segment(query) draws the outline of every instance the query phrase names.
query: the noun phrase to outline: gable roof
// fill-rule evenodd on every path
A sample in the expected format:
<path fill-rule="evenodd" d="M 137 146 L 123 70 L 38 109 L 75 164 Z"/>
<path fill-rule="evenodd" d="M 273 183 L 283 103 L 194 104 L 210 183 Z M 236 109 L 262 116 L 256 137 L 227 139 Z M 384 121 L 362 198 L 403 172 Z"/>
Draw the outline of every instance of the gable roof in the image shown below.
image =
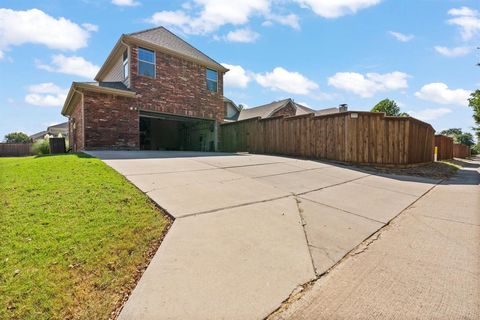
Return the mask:
<path fill-rule="evenodd" d="M 239 116 L 238 120 L 242 120 L 256 117 L 267 118 L 269 117 L 277 111 L 285 107 L 290 104 L 292 104 L 296 110 L 295 115 L 299 115 L 317 112 L 314 110 L 294 102 L 292 99 L 288 98 L 283 100 L 277 101 L 272 102 L 267 104 L 252 108 L 246 109 L 242 109 Z"/>
<path fill-rule="evenodd" d="M 330 108 L 319 110 L 315 110 L 295 102 L 289 98 L 283 100 L 275 101 L 267 104 L 252 108 L 246 109 L 242 109 L 238 118 L 238 120 L 243 120 L 258 117 L 262 118 L 266 118 L 270 117 L 277 111 L 291 104 L 293 105 L 296 110 L 295 115 L 300 115 L 313 113 L 316 115 L 323 115 L 335 113 L 339 112 L 339 108 Z"/>
<path fill-rule="evenodd" d="M 108 70 L 112 60 L 122 54 L 125 49 L 125 44 L 134 44 L 161 51 L 204 66 L 223 72 L 227 72 L 229 70 L 188 43 L 164 27 L 158 27 L 132 33 L 126 34 L 122 34 L 120 38 L 95 77 L 95 80 L 99 81 L 104 73 Z"/>

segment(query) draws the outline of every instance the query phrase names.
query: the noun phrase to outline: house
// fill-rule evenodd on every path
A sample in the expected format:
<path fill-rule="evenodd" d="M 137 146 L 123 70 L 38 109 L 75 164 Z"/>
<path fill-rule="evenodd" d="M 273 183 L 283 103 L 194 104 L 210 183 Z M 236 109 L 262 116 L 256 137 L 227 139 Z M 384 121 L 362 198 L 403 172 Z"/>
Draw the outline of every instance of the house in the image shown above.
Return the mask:
<path fill-rule="evenodd" d="M 40 140 L 45 138 L 46 134 L 47 135 L 55 137 L 61 136 L 67 138 L 69 133 L 68 122 L 58 124 L 47 127 L 47 130 L 36 133 L 30 136 L 33 142 L 34 141 Z"/>
<path fill-rule="evenodd" d="M 73 82 L 61 112 L 69 118 L 70 144 L 74 151 L 99 149 L 186 150 L 209 151 L 215 150 L 218 142 L 218 126 L 224 120 L 223 75 L 229 70 L 163 27 L 159 27 L 134 33 L 122 34 L 96 76 L 93 82 Z"/>
<path fill-rule="evenodd" d="M 241 109 L 231 100 L 225 97 L 224 98 L 224 115 L 225 113 L 224 120 L 228 122 L 239 120 L 238 119 L 238 117 L 241 111 Z"/>
<path fill-rule="evenodd" d="M 278 116 L 293 116 L 306 114 L 313 113 L 316 115 L 323 115 L 340 112 L 347 111 L 346 107 L 342 105 L 340 108 L 331 108 L 320 110 L 315 110 L 307 107 L 295 102 L 293 99 L 288 98 L 283 100 L 277 101 L 272 102 L 267 104 L 252 108 L 247 109 L 243 109 L 240 111 L 237 119 L 242 120 L 259 117 L 262 118 L 268 118 Z"/>

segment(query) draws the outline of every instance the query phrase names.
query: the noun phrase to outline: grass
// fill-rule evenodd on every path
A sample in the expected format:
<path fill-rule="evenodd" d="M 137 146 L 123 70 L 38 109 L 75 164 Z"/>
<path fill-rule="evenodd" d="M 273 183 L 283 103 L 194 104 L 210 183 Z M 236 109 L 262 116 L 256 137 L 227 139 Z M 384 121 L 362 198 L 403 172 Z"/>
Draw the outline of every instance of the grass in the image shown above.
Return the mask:
<path fill-rule="evenodd" d="M 148 198 L 113 170 L 100 161 L 83 154 L 16 158 L 0 158 L 0 319 L 107 319 L 112 316 L 130 290 L 134 287 L 136 281 L 170 224 L 170 220 L 150 202 Z"/>

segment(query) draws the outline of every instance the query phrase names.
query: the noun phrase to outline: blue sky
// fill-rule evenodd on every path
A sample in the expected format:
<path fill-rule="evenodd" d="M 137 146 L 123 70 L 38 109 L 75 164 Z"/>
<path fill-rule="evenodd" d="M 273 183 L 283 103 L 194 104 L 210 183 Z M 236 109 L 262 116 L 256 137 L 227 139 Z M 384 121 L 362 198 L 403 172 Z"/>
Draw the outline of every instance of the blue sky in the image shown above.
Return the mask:
<path fill-rule="evenodd" d="M 474 65 L 480 60 L 479 50 L 475 48 L 480 45 L 480 4 L 478 0 L 196 0 L 187 1 L 109 0 L 34 1 L 2 0 L 0 4 L 0 73 L 2 77 L 0 88 L 0 140 L 7 132 L 22 131 L 30 134 L 43 130 L 49 125 L 67 120 L 59 114 L 65 95 L 72 81 L 90 81 L 121 34 L 164 25 L 213 58 L 231 69 L 225 78 L 224 94 L 238 103 L 251 107 L 288 97 L 316 109 L 328 108 L 347 102 L 352 110 L 370 110 L 380 99 L 389 98 L 398 102 L 402 110 L 430 123 L 439 131 L 446 128 L 457 127 L 469 130 L 473 123 L 471 109 L 466 106 L 469 93 L 480 87 L 480 68 Z"/>

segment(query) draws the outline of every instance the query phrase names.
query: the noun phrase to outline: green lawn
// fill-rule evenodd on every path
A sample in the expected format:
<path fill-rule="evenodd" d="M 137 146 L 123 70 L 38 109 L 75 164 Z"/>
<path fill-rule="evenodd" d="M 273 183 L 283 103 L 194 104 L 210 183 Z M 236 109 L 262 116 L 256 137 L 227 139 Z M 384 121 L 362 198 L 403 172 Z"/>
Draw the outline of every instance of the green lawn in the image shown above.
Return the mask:
<path fill-rule="evenodd" d="M 0 158 L 0 319 L 107 319 L 116 308 L 126 293 L 133 288 L 141 270 L 145 267 L 153 250 L 157 248 L 160 240 L 170 224 L 170 220 L 150 202 L 148 198 L 120 175 L 100 161 L 83 154 L 18 158 Z"/>

